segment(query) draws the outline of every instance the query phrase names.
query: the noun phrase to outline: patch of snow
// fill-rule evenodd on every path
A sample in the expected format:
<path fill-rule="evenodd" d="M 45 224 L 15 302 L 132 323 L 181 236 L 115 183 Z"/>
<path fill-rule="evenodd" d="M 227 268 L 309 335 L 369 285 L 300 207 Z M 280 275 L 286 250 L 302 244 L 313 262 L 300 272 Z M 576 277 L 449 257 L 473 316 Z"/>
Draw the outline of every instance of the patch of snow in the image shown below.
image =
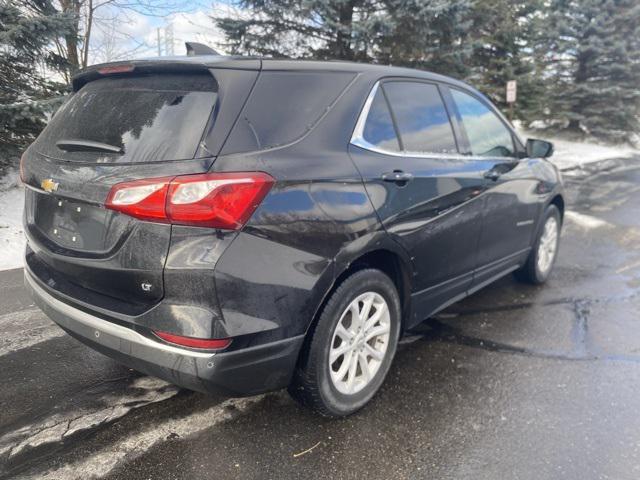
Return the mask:
<path fill-rule="evenodd" d="M 169 399 L 178 394 L 180 388 L 153 377 L 141 377 L 131 384 L 130 388 L 126 393 L 116 396 L 108 394 L 101 398 L 101 402 L 105 407 L 93 411 L 80 409 L 54 415 L 39 421 L 33 424 L 27 425 L 4 436 L 0 440 L 0 456 L 13 457 L 21 453 L 26 449 L 63 441 L 68 437 L 78 432 L 91 430 L 97 426 L 120 419 L 132 410 Z"/>
<path fill-rule="evenodd" d="M 609 159 L 618 158 L 628 158 L 636 155 L 640 155 L 640 151 L 627 146 L 607 146 L 586 142 L 578 142 L 559 139 L 549 139 L 554 145 L 554 155 L 549 159 L 554 163 L 562 170 L 569 170 L 578 169 L 584 165 Z"/>
<path fill-rule="evenodd" d="M 611 224 L 603 220 L 596 217 L 584 214 L 579 213 L 574 211 L 567 210 L 565 213 L 565 218 L 586 230 L 598 228 L 607 227 L 611 225 Z"/>
<path fill-rule="evenodd" d="M 65 332 L 45 316 L 39 308 L 31 308 L 29 309 L 0 315 L 0 356 L 33 346 L 50 339 L 65 335 Z"/>
<path fill-rule="evenodd" d="M 22 267 L 25 245 L 25 238 L 23 230 L 22 218 L 24 203 L 24 192 L 19 179 L 17 172 L 12 171 L 0 179 L 0 270 Z"/>
<path fill-rule="evenodd" d="M 182 437 L 196 434 L 237 417 L 243 414 L 263 399 L 264 395 L 253 397 L 227 400 L 202 411 L 192 413 L 184 417 L 168 419 L 131 433 L 129 436 L 121 438 L 117 442 L 74 462 L 59 466 L 56 470 L 32 475 L 23 475 L 23 479 L 54 480 L 73 480 L 81 478 L 101 478 L 108 474 L 122 462 L 125 458 L 130 461 L 141 455 L 155 445 L 175 436 Z"/>
<path fill-rule="evenodd" d="M 563 171 L 567 171 L 578 170 L 585 165 L 596 162 L 612 159 L 628 158 L 635 156 L 640 157 L 640 150 L 634 148 L 627 145 L 613 146 L 600 144 L 594 141 L 578 141 L 546 136 L 543 133 L 531 132 L 519 129 L 518 132 L 523 139 L 530 138 L 540 138 L 554 143 L 554 154 L 549 160 L 555 164 Z"/>

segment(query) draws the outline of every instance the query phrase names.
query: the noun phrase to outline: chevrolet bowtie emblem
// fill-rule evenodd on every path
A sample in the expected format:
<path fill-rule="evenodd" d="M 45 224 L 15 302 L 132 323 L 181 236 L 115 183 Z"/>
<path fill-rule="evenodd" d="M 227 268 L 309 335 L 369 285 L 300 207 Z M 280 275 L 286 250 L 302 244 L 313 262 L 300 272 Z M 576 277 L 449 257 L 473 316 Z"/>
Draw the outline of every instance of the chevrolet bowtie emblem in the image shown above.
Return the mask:
<path fill-rule="evenodd" d="M 50 193 L 55 191 L 58 189 L 59 183 L 56 182 L 49 178 L 50 179 L 46 179 L 42 180 L 41 184 L 41 188 L 45 191 Z"/>

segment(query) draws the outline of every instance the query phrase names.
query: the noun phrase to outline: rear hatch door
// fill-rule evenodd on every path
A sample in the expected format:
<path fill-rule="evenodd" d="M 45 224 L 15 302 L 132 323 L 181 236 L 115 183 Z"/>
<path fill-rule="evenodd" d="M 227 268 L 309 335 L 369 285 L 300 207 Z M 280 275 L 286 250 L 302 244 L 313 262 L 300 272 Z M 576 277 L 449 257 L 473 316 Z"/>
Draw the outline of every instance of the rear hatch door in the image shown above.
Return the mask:
<path fill-rule="evenodd" d="M 27 187 L 25 221 L 29 244 L 26 263 L 39 278 L 53 288 L 77 298 L 90 299 L 93 304 L 128 314 L 138 314 L 159 301 L 163 294 L 162 274 L 171 236 L 171 225 L 144 221 L 104 208 L 104 203 L 112 186 L 123 181 L 206 172 L 216 158 L 206 142 L 220 105 L 220 85 L 210 70 L 200 72 L 176 73 L 132 73 L 100 76 L 84 85 L 67 100 L 23 158 L 22 175 Z"/>

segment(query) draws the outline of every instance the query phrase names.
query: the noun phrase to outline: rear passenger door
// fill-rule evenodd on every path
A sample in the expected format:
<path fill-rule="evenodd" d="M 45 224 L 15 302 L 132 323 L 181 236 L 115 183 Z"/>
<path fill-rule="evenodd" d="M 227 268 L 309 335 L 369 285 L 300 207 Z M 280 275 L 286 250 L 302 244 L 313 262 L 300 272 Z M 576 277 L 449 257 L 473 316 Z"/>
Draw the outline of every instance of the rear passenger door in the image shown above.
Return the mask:
<path fill-rule="evenodd" d="M 353 135 L 350 153 L 363 177 L 369 195 L 385 228 L 410 254 L 414 262 L 413 295 L 413 324 L 421 321 L 436 310 L 464 293 L 470 285 L 476 262 L 477 241 L 481 230 L 483 175 L 486 166 L 467 161 L 459 152 L 455 133 L 460 129 L 455 119 L 451 120 L 438 84 L 405 79 L 392 79 L 377 82 L 368 98 Z"/>
<path fill-rule="evenodd" d="M 483 211 L 483 224 L 478 253 L 478 270 L 475 275 L 474 286 L 482 285 L 507 270 L 518 266 L 527 255 L 540 206 L 540 196 L 536 194 L 537 179 L 531 164 L 527 159 L 519 160 L 521 148 L 510 129 L 488 102 L 469 92 L 451 87 L 450 91 L 454 109 L 461 120 L 463 136 L 471 157 L 486 165 L 485 182 L 485 207 Z"/>

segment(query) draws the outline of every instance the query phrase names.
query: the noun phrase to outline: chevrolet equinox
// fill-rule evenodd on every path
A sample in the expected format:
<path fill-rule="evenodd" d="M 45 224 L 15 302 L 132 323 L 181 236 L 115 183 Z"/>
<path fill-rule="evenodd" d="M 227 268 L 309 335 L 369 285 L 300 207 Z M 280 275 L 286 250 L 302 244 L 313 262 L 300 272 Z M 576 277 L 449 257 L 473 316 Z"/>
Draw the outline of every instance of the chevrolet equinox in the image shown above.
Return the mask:
<path fill-rule="evenodd" d="M 25 228 L 28 239 L 25 262 L 25 281 L 39 307 L 66 332 L 93 348 L 133 368 L 192 390 L 238 396 L 286 388 L 297 399 L 325 416 L 345 416 L 363 407 L 383 384 L 402 334 L 437 312 L 512 271 L 522 280 L 540 284 L 548 278 L 556 257 L 564 207 L 561 176 L 547 159 L 554 147 L 541 139 L 523 142 L 491 102 L 469 85 L 444 76 L 410 69 L 349 63 L 281 60 L 199 54 L 93 66 L 74 77 L 72 94 L 21 158 L 21 175 L 26 189 Z"/>

